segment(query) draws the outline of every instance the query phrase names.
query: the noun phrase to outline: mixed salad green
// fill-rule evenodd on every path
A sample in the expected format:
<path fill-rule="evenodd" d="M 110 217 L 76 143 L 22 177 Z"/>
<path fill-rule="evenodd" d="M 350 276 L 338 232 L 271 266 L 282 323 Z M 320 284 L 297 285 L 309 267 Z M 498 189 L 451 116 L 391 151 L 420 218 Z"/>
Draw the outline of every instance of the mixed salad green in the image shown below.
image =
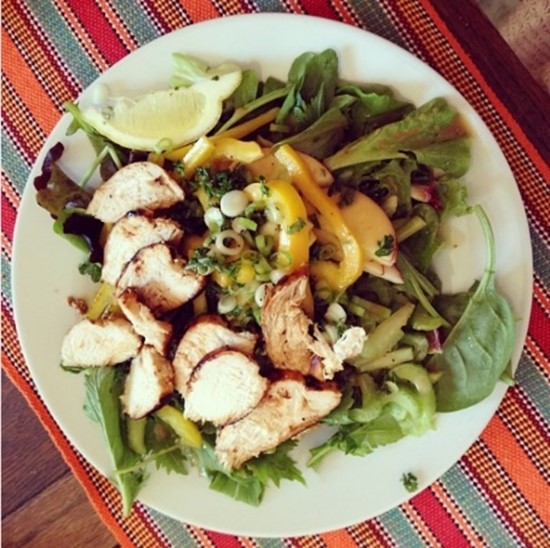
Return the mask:
<path fill-rule="evenodd" d="M 162 213 L 181 222 L 189 242 L 187 268 L 209 278 L 202 304 L 189 303 L 163 317 L 180 333 L 197 311 L 221 313 L 231 326 L 259 332 L 263 307 L 257 293 L 261 285 L 277 282 L 304 251 L 309 262 L 315 324 L 332 342 L 347 328 L 360 325 L 368 335 L 360 354 L 350 359 L 334 379 L 342 393 L 341 403 L 322 422 L 335 428 L 335 433 L 311 451 L 309 466 L 318 467 L 332 450 L 360 457 L 411 434 L 417 436 L 434 427 L 436 413 L 460 410 L 486 398 L 500 379 L 512 380 L 508 368 L 514 343 L 514 315 L 507 301 L 495 289 L 495 245 L 489 220 L 481 207 L 468 204 L 466 187 L 461 180 L 470 166 L 470 139 L 460 114 L 441 97 L 418 106 L 406 101 L 386 86 L 341 81 L 336 51 L 302 54 L 291 65 L 286 82 L 269 77 L 264 82 L 254 70 L 243 70 L 240 85 L 224 103 L 220 120 L 208 136 L 227 135 L 231 129 L 247 127 L 250 131 L 241 138 L 260 144 L 263 150 L 276 151 L 287 147 L 317 160 L 332 178 L 323 191 L 343 212 L 365 196 L 383 210 L 394 230 L 379 240 L 375 254 L 379 259 L 395 254 L 395 263 L 383 268 L 374 260 L 347 287 L 324 278 L 326 264 L 343 266 L 349 257 L 313 206 L 307 208 L 307 218 L 296 217 L 285 228 L 290 245 L 278 247 L 278 239 L 263 226 L 282 225 L 280 209 L 269 207 L 269 176 L 245 170 L 239 162 L 199 165 L 191 172 L 179 152 L 167 143 L 149 152 L 128 149 L 107 139 L 90 125 L 76 103 L 65 105 L 74 118 L 68 132 L 85 131 L 96 153 L 96 160 L 79 183 L 72 181 L 58 165 L 64 149 L 60 143 L 51 150 L 35 183 L 38 203 L 54 217 L 54 231 L 82 249 L 86 257 L 78 270 L 100 282 L 106 226 L 85 210 L 95 192 L 87 183 L 98 167 L 104 181 L 123 166 L 144 159 L 160 163 L 185 190 L 186 199 L 176 207 Z M 286 480 L 305 481 L 290 453 L 297 441 L 287 440 L 274 451 L 249 460 L 241 469 L 229 471 L 219 464 L 214 449 L 217 429 L 210 424 L 194 424 L 184 419 L 185 399 L 176 392 L 163 402 L 163 407 L 138 420 L 125 416 L 119 403 L 129 365 L 125 362 L 114 367 L 66 368 L 84 375 L 87 395 L 85 410 L 102 428 L 115 466 L 114 478 L 128 512 L 146 478 L 148 462 L 168 472 L 184 474 L 195 465 L 210 480 L 210 487 L 252 505 L 260 505 L 266 486 Z M 448 217 L 475 214 L 481 224 L 487 248 L 485 274 L 466 292 L 444 295 L 431 261 L 442 244 L 440 227 Z M 212 251 L 217 234 L 235 229 L 234 219 L 220 212 L 220 203 L 229 192 L 246 188 L 255 183 L 257 195 L 239 215 L 239 232 L 247 251 L 234 256 Z M 190 86 L 209 69 L 192 58 L 177 54 L 172 86 Z M 261 344 L 255 357 L 263 364 L 268 360 Z M 303 245 L 305 230 L 309 231 L 305 251 Z M 268 123 L 255 124 L 262 116 Z"/>

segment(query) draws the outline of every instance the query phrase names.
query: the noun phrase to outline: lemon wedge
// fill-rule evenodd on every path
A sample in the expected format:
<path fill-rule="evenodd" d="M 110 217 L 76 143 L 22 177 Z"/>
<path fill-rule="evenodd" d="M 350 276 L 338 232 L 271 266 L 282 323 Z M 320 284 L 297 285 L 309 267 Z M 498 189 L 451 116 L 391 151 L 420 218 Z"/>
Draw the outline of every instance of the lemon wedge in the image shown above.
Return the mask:
<path fill-rule="evenodd" d="M 155 91 L 134 98 L 124 97 L 108 98 L 101 104 L 92 104 L 82 110 L 83 117 L 95 130 L 115 143 L 127 148 L 145 151 L 155 151 L 161 144 L 164 149 L 183 146 L 196 140 L 210 131 L 216 124 L 221 116 L 223 100 L 230 96 L 241 82 L 241 71 L 233 71 L 208 80 L 202 80 L 188 87 Z"/>

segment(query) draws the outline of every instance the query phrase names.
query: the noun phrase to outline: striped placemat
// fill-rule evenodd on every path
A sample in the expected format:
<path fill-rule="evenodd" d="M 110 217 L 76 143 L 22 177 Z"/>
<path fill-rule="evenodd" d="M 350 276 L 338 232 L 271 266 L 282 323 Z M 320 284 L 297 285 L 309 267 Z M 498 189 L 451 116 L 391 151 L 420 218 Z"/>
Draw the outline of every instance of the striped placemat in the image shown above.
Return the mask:
<path fill-rule="evenodd" d="M 97 511 L 122 545 L 147 546 L 363 546 L 486 545 L 495 546 L 546 546 L 550 545 L 549 430 L 550 270 L 548 224 L 550 217 L 549 168 L 428 1 L 374 0 L 5 0 L 2 4 L 2 288 L 3 335 L 2 366 L 29 402 L 84 488 Z M 19 347 L 13 317 L 10 272 L 14 224 L 20 200 L 29 173 L 43 143 L 61 115 L 63 101 L 73 99 L 103 71 L 130 52 L 161 35 L 190 24 L 212 18 L 254 12 L 285 12 L 315 15 L 341 21 L 371 31 L 398 44 L 432 66 L 465 96 L 495 135 L 520 186 L 530 224 L 535 268 L 533 309 L 529 332 L 517 374 L 517 384 L 511 388 L 481 438 L 440 480 L 404 504 L 380 516 L 348 528 L 320 535 L 290 539 L 259 539 L 229 536 L 189 526 L 138 504 L 128 519 L 121 516 L 118 492 L 69 444 L 36 390 Z"/>

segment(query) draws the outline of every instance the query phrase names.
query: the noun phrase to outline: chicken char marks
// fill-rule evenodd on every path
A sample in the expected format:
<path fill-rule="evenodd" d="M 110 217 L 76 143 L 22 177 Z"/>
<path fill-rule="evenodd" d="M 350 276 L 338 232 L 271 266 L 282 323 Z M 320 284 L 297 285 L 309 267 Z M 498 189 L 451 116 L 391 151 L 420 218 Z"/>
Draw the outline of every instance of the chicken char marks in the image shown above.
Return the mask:
<path fill-rule="evenodd" d="M 217 436 L 215 450 L 221 464 L 228 469 L 239 469 L 247 461 L 266 451 L 272 450 L 283 442 L 304 432 L 316 424 L 339 404 L 342 395 L 334 383 L 321 383 L 314 387 L 307 384 L 303 376 L 295 372 L 286 372 L 270 383 L 266 393 L 258 405 L 241 420 L 227 425 L 220 429 Z"/>

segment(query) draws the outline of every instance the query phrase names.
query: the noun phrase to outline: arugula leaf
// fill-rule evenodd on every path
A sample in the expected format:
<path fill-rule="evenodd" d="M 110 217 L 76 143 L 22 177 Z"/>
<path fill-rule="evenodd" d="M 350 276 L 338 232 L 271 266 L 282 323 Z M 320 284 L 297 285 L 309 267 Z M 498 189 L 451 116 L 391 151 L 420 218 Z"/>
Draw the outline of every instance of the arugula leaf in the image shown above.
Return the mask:
<path fill-rule="evenodd" d="M 430 371 L 442 374 L 435 386 L 437 401 L 437 409 L 444 412 L 462 409 L 478 403 L 491 393 L 510 362 L 514 346 L 515 322 L 514 314 L 508 301 L 495 289 L 495 242 L 490 222 L 486 214 L 480 206 L 475 206 L 474 210 L 481 224 L 487 247 L 487 263 L 483 274 L 462 315 L 451 330 L 442 347 L 442 352 L 433 356 L 427 364 Z"/>
<path fill-rule="evenodd" d="M 141 458 L 127 446 L 124 434 L 124 421 L 121 415 L 120 398 L 123 388 L 124 376 L 114 367 L 96 367 L 86 370 L 85 375 L 86 396 L 85 409 L 88 416 L 100 425 L 115 469 L 113 480 L 122 497 L 124 514 L 128 515 L 138 492 L 146 480 L 145 470 L 139 466 Z"/>
<path fill-rule="evenodd" d="M 426 222 L 425 226 L 400 244 L 401 249 L 406 252 L 407 257 L 414 258 L 414 264 L 422 273 L 426 273 L 430 267 L 434 255 L 441 246 L 442 242 L 439 234 L 440 222 L 440 217 L 435 208 L 428 204 L 420 203 L 414 206 L 411 210 L 411 216 L 417 216 L 421 218 Z"/>
<path fill-rule="evenodd" d="M 297 442 L 293 441 L 288 441 L 278 446 L 274 452 L 262 455 L 247 462 L 240 470 L 228 471 L 219 464 L 212 445 L 205 441 L 202 448 L 198 452 L 201 468 L 210 480 L 210 488 L 230 496 L 235 499 L 253 506 L 257 506 L 261 503 L 267 486 L 272 483 L 278 487 L 283 479 L 298 481 L 305 484 L 303 477 L 293 460 L 288 453 L 293 449 Z"/>
<path fill-rule="evenodd" d="M 335 450 L 339 450 L 347 454 L 358 456 L 363 456 L 369 454 L 377 447 L 387 445 L 396 441 L 402 438 L 403 434 L 397 420 L 390 413 L 385 413 L 368 423 L 355 423 L 341 426 L 337 433 L 336 433 L 324 443 L 316 447 L 311 450 L 311 457 L 308 462 L 308 466 L 316 468 L 327 455 Z"/>

